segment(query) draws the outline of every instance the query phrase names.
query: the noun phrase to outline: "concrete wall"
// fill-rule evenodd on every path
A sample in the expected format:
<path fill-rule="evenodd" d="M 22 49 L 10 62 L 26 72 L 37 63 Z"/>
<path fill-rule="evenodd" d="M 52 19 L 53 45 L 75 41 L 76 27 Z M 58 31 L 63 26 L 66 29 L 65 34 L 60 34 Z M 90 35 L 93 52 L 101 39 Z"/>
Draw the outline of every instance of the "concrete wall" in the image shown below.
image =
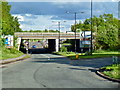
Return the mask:
<path fill-rule="evenodd" d="M 48 48 L 49 52 L 55 52 L 53 51 L 58 52 L 59 50 L 59 39 L 48 39 Z"/>
<path fill-rule="evenodd" d="M 51 52 L 55 51 L 55 45 L 56 47 L 55 40 L 56 39 L 48 39 L 48 48 L 49 52 Z"/>

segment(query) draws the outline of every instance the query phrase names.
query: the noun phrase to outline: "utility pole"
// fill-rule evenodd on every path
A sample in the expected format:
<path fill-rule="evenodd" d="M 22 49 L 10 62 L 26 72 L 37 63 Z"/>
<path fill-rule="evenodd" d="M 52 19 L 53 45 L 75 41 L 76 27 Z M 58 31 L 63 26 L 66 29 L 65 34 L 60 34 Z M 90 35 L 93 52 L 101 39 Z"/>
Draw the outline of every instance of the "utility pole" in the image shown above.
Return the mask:
<path fill-rule="evenodd" d="M 93 46 L 92 41 L 93 37 L 92 30 L 92 0 L 91 0 L 91 56 L 92 54 L 93 49 L 92 51 L 93 47 L 92 46 Z"/>
<path fill-rule="evenodd" d="M 75 32 L 75 55 L 76 53 L 77 48 L 76 43 L 77 43 L 76 40 L 77 42 L 76 37 L 76 15 L 77 13 L 75 11 L 75 28 L 74 26 Z"/>
<path fill-rule="evenodd" d="M 58 26 L 59 34 L 59 47 L 58 45 L 59 48 L 59 52 L 60 50 L 60 26 L 61 24 L 62 23 L 58 22 Z"/>
<path fill-rule="evenodd" d="M 59 41 L 59 42 L 58 46 L 60 52 L 60 36 L 61 32 L 60 34 L 61 29 L 60 31 L 61 27 L 61 23 L 62 21 L 58 21 L 57 24 L 58 22 L 58 29 L 59 33 L 58 31 L 59 35 L 58 37 Z M 55 22 L 57 21 L 53 21 L 51 22 Z M 63 21 L 63 22 L 67 22 L 65 21 Z"/>
<path fill-rule="evenodd" d="M 76 31 L 77 33 L 76 28 L 77 20 L 76 22 L 77 16 L 77 14 L 80 13 L 85 13 L 83 12 L 76 12 L 72 13 L 67 11 L 66 13 L 70 14 L 68 13 L 74 14 L 75 23 L 74 26 L 75 24 L 74 28 L 75 32 L 74 30 L 75 34 L 75 55 L 77 52 L 77 44 L 76 46 L 77 42 L 76 37 Z"/>

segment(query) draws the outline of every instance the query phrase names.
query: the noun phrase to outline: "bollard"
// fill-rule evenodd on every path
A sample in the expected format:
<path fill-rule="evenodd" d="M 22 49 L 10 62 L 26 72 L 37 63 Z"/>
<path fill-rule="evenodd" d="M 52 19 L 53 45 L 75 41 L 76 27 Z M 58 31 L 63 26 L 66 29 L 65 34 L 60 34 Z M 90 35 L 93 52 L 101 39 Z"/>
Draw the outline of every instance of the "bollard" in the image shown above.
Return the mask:
<path fill-rule="evenodd" d="M 117 64 L 118 62 L 118 57 L 116 56 L 112 56 L 112 58 L 113 64 Z"/>
<path fill-rule="evenodd" d="M 79 54 L 76 54 L 76 59 L 80 58 L 79 57 Z"/>
<path fill-rule="evenodd" d="M 118 64 L 118 58 L 119 57 L 115 56 L 115 63 Z"/>
<path fill-rule="evenodd" d="M 115 60 L 114 62 L 114 56 L 112 56 L 112 61 L 114 65 Z"/>

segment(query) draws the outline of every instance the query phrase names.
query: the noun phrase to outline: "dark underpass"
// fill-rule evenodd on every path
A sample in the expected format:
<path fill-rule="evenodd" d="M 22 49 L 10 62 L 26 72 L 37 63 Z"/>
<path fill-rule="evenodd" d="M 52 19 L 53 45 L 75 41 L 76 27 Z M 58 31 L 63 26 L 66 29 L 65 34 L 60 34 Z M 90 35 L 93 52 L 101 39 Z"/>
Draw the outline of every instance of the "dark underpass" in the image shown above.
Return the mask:
<path fill-rule="evenodd" d="M 48 48 L 30 48 L 32 49 L 28 49 L 28 53 L 31 54 L 37 54 L 46 53 L 50 53 L 50 52 Z"/>

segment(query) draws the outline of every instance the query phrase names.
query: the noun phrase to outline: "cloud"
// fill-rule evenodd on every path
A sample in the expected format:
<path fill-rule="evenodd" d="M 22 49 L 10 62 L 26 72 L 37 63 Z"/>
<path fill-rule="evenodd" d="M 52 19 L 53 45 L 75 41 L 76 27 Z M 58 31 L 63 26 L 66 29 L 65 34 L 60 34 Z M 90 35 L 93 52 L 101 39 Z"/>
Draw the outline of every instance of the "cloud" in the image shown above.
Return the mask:
<path fill-rule="evenodd" d="M 23 25 L 20 25 L 21 30 L 23 27 Z"/>
<path fill-rule="evenodd" d="M 13 14 L 22 14 L 29 18 L 37 18 L 32 16 L 31 15 L 31 14 L 36 15 L 46 15 L 57 16 L 52 18 L 55 19 L 70 19 L 68 20 L 74 19 L 73 16 L 74 15 L 68 15 L 67 16 L 66 11 L 73 12 L 73 13 L 76 12 L 85 12 L 83 18 L 83 15 L 79 14 L 78 13 L 78 17 L 79 19 L 88 18 L 90 17 L 90 13 L 91 9 L 90 2 L 65 2 L 64 4 L 59 2 L 33 2 L 34 3 L 28 2 L 21 2 L 17 3 L 13 2 L 14 3 L 10 3 L 8 4 L 12 5 L 11 12 Z M 113 2 L 103 2 L 105 3 L 99 2 L 94 2 L 93 5 L 93 11 L 94 15 L 99 15 L 105 13 L 111 13 L 116 14 L 118 7 L 117 3 Z"/>
<path fill-rule="evenodd" d="M 65 5 L 61 4 L 58 5 L 54 3 L 44 3 L 46 2 L 37 3 L 33 2 L 35 3 L 29 3 L 31 2 L 27 3 L 26 3 L 20 2 L 22 3 L 10 3 L 8 4 L 12 5 L 11 12 L 13 14 L 22 14 L 26 16 L 26 17 L 30 17 L 31 18 L 30 15 L 31 17 L 31 14 L 38 15 L 51 15 L 51 16 L 55 15 L 57 17 L 53 17 L 53 19 L 57 18 L 56 19 L 62 18 L 60 19 L 64 18 L 62 19 L 69 19 L 71 20 L 73 16 L 70 15 L 66 15 L 66 11 L 75 12 L 75 11 L 79 12 L 84 11 L 89 12 L 90 10 L 90 3 L 86 2 L 87 3 L 79 3 L 81 2 L 77 3 L 70 3 Z M 32 18 L 36 18 L 37 17 L 33 17 L 33 15 Z"/>
<path fill-rule="evenodd" d="M 61 26 L 65 26 L 65 28 L 61 28 L 62 31 L 70 30 L 71 23 L 72 24 L 74 24 L 74 12 L 84 12 L 83 14 L 79 13 L 77 15 L 77 20 L 84 20 L 91 17 L 91 9 L 90 2 L 57 2 L 31 2 L 21 2 L 17 3 L 15 2 L 11 2 L 10 5 L 12 5 L 11 11 L 12 15 L 17 16 L 19 19 L 20 25 L 21 23 L 21 28 L 24 30 L 31 30 L 29 29 L 37 30 L 49 29 L 49 28 L 54 29 L 56 30 L 58 27 L 58 25 L 52 23 L 51 21 L 53 20 L 58 21 L 65 20 L 68 21 Z M 105 13 L 111 13 L 115 15 L 117 18 L 118 13 L 117 12 L 118 7 L 117 3 L 113 2 L 94 2 L 93 5 L 93 15 L 97 16 L 101 15 Z M 72 12 L 71 14 L 67 14 L 66 11 Z"/>
<path fill-rule="evenodd" d="M 61 31 L 65 32 L 66 31 L 70 30 L 71 25 L 74 24 L 74 20 L 68 20 L 65 22 L 61 21 L 63 20 L 58 19 L 58 20 L 52 18 L 57 16 L 45 15 L 37 15 L 29 14 L 31 15 L 25 14 L 16 14 L 12 16 L 14 16 L 20 17 L 19 20 L 20 24 L 20 28 L 23 30 L 41 30 L 50 29 L 57 30 L 58 28 L 58 23 L 56 22 L 60 21 L 61 23 Z M 54 20 L 56 23 L 51 22 Z M 37 18 L 32 18 L 32 17 L 36 17 Z"/>
<path fill-rule="evenodd" d="M 14 14 L 11 16 L 17 17 L 19 22 L 20 22 L 24 21 L 24 17 L 19 14 Z"/>
<path fill-rule="evenodd" d="M 24 14 L 28 17 L 31 17 L 33 15 L 31 14 Z"/>
<path fill-rule="evenodd" d="M 112 0 L 112 2 L 119 2 L 120 0 Z"/>

